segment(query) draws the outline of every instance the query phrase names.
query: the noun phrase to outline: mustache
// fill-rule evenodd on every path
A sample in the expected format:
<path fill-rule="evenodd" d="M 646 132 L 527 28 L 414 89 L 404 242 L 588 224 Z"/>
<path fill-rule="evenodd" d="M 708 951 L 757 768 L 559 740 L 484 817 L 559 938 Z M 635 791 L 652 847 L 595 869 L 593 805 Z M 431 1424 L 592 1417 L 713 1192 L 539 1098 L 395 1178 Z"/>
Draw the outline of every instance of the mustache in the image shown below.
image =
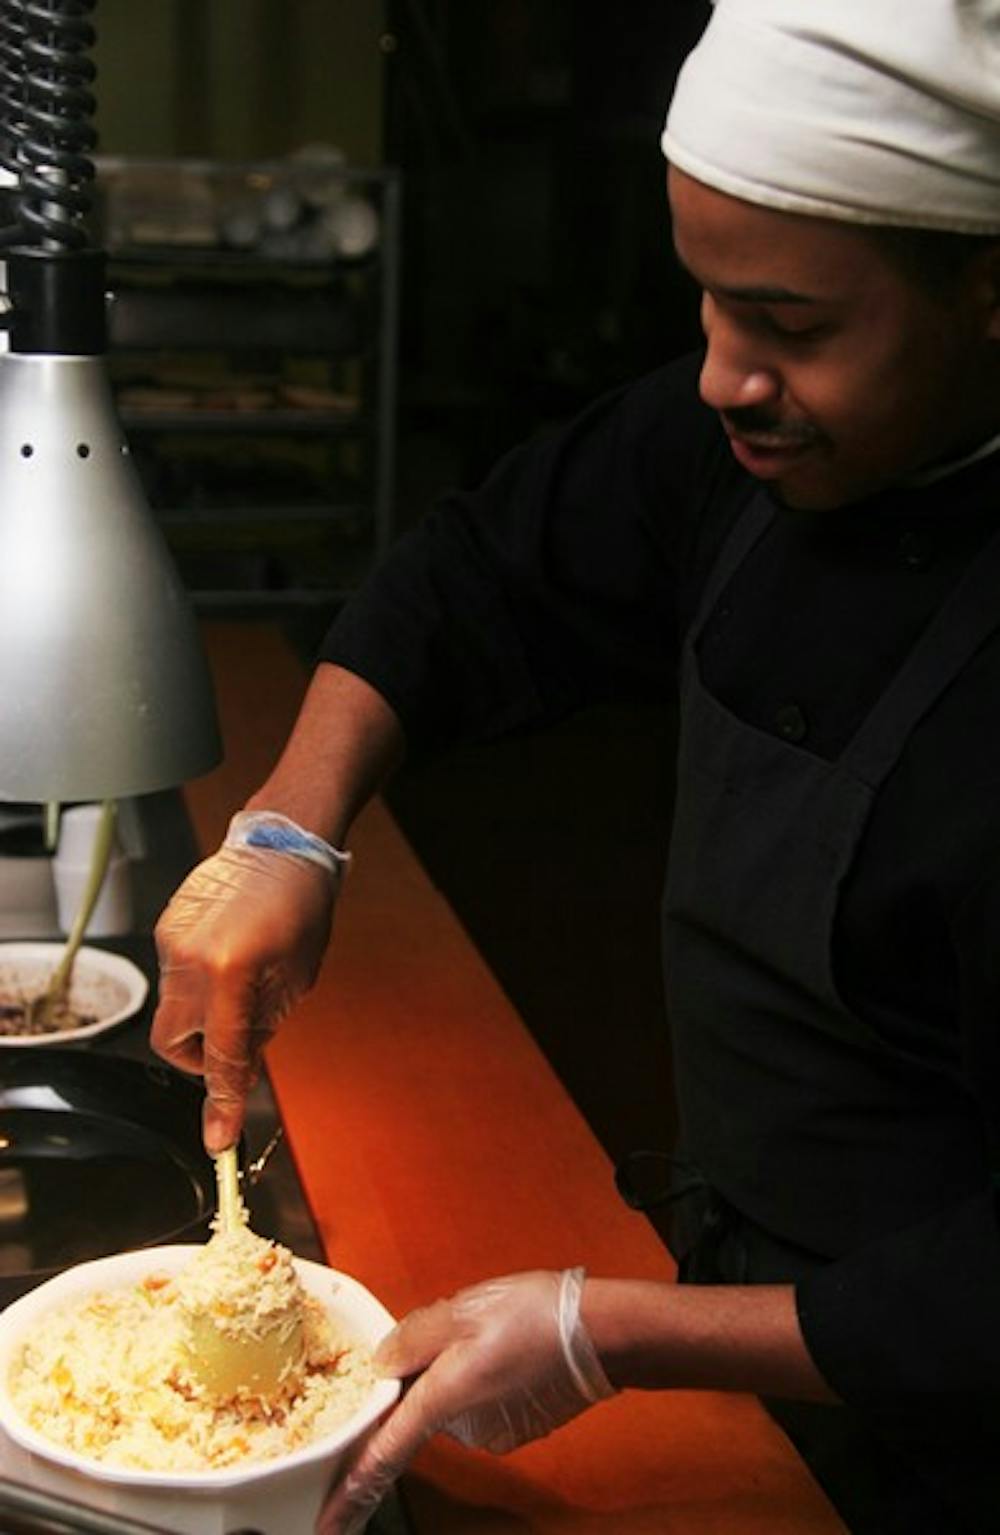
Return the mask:
<path fill-rule="evenodd" d="M 820 434 L 816 427 L 805 421 L 783 421 L 764 408 L 748 405 L 719 413 L 728 432 L 740 437 L 765 439 L 770 445 L 801 446 L 812 444 L 819 440 Z"/>

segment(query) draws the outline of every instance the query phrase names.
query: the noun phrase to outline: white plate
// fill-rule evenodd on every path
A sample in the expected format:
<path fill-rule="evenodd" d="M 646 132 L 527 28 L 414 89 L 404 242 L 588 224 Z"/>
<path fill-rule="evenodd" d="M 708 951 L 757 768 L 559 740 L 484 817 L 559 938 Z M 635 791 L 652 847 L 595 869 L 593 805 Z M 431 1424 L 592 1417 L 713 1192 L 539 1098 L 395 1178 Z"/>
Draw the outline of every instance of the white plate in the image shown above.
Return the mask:
<path fill-rule="evenodd" d="M 78 1028 L 35 1035 L 0 1034 L 0 1047 L 60 1046 L 94 1037 L 118 1026 L 137 1013 L 145 1001 L 149 987 L 146 977 L 135 964 L 124 956 L 84 945 L 78 951 L 74 961 L 69 994 L 70 1007 L 79 1012 L 95 1016 L 95 1022 Z M 13 1001 L 32 998 L 41 992 L 64 951 L 64 941 L 0 942 L 0 1000 Z"/>

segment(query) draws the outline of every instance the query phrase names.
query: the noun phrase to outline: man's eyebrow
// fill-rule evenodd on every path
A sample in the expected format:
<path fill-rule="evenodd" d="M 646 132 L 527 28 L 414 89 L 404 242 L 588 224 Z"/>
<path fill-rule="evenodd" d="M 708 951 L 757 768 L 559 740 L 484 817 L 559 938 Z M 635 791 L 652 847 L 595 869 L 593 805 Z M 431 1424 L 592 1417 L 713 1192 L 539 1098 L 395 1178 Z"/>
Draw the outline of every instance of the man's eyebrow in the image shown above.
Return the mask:
<path fill-rule="evenodd" d="M 824 302 L 820 297 L 777 286 L 765 285 L 733 285 L 705 284 L 686 264 L 675 246 L 674 253 L 682 272 L 701 289 L 735 301 L 760 304 L 816 304 Z"/>

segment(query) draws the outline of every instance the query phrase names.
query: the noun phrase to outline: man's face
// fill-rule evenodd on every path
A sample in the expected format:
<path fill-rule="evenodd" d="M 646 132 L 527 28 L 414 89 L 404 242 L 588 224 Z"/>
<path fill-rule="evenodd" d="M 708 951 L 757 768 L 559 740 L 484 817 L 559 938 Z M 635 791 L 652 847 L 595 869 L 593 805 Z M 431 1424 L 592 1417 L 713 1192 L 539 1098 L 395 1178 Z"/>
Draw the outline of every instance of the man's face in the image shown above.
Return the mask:
<path fill-rule="evenodd" d="M 962 278 L 946 293 L 930 292 L 901 270 L 869 233 L 846 224 L 768 210 L 717 192 L 671 167 L 669 183 L 676 253 L 703 291 L 702 318 L 708 349 L 699 385 L 704 401 L 719 413 L 737 459 L 793 508 L 824 509 L 851 502 L 921 469 L 973 447 L 1000 426 L 996 356 L 1000 348 L 986 339 L 989 327 L 997 324 L 982 276 Z"/>

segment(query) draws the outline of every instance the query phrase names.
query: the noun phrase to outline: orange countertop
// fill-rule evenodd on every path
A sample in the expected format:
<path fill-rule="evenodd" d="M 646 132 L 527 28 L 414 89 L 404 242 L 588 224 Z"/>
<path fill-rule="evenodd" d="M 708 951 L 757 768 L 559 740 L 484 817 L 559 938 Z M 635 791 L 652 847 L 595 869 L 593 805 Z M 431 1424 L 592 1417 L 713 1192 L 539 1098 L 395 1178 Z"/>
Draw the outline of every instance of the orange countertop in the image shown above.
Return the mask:
<path fill-rule="evenodd" d="M 290 1146 L 329 1261 L 369 1285 L 397 1315 L 473 1280 L 526 1268 L 585 1264 L 592 1273 L 672 1279 L 672 1262 L 645 1218 L 627 1209 L 615 1193 L 610 1162 L 447 903 L 428 877 L 381 800 L 361 816 L 350 840 L 356 858 L 338 905 L 334 938 L 316 986 L 287 1021 L 268 1050 L 268 1070 Z M 601 1405 L 550 1437 L 500 1459 L 465 1450 L 442 1437 L 424 1450 L 405 1480 L 406 1504 L 419 1535 L 844 1535 L 844 1527 L 781 1432 L 753 1398 L 701 1392 L 627 1393 Z M 292 723 L 307 679 L 301 663 L 273 626 L 213 622 L 204 629 L 217 687 L 227 759 L 212 773 L 186 787 L 185 798 L 201 849 L 215 850 L 231 814 L 271 768 Z"/>

